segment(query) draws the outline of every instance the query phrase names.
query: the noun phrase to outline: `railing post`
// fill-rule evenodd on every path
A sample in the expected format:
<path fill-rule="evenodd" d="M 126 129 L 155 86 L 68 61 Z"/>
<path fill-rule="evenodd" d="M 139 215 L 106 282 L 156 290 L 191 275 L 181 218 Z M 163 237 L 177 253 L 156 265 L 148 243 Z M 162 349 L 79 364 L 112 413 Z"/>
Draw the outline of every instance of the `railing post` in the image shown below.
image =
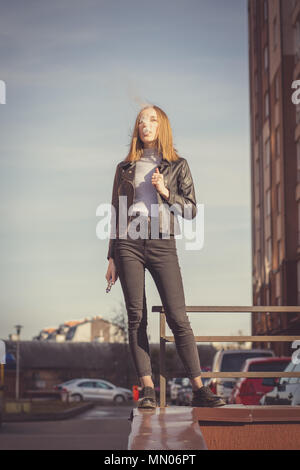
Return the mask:
<path fill-rule="evenodd" d="M 165 407 L 166 405 L 166 373 L 165 364 L 166 354 L 165 356 L 166 351 L 165 330 L 166 319 L 163 307 L 160 314 L 160 407 Z"/>
<path fill-rule="evenodd" d="M 268 312 L 289 313 L 300 312 L 300 306 L 186 306 L 186 312 L 196 312 L 205 313 L 210 312 L 235 313 L 255 313 Z M 153 306 L 151 311 L 160 313 L 160 341 L 159 362 L 160 384 L 160 408 L 166 407 L 166 343 L 175 341 L 174 336 L 166 336 L 165 331 L 166 320 L 165 311 L 163 306 Z M 220 343 L 224 342 L 243 342 L 247 341 L 252 342 L 252 348 L 254 342 L 285 342 L 300 341 L 300 336 L 288 335 L 284 336 L 278 335 L 266 335 L 242 336 L 195 336 L 195 341 L 200 342 L 211 343 L 216 342 Z M 239 378 L 242 377 L 283 377 L 287 378 L 291 377 L 296 378 L 300 377 L 300 372 L 218 372 L 203 373 L 203 377 L 224 377 L 222 378 L 231 377 Z"/>

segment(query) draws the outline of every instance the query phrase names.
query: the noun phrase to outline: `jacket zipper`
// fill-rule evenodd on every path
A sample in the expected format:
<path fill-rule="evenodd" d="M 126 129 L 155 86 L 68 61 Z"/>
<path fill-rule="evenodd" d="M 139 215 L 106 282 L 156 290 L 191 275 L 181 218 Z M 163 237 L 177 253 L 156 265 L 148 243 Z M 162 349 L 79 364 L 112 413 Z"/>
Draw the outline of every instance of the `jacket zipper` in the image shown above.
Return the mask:
<path fill-rule="evenodd" d="M 132 203 L 134 203 L 135 197 L 135 186 L 133 182 L 132 184 L 132 181 L 124 177 L 123 178 L 123 179 L 131 184 L 133 188 L 133 199 Z M 160 197 L 158 191 L 156 191 L 157 193 L 157 200 L 160 207 L 161 204 Z M 161 219 L 160 222 L 161 224 Z M 159 217 L 161 217 L 160 215 Z"/>
<path fill-rule="evenodd" d="M 125 177 L 123 177 L 123 181 L 124 180 L 131 184 L 133 188 L 133 199 L 132 203 L 134 203 L 135 195 L 135 186 L 133 182 Z"/>

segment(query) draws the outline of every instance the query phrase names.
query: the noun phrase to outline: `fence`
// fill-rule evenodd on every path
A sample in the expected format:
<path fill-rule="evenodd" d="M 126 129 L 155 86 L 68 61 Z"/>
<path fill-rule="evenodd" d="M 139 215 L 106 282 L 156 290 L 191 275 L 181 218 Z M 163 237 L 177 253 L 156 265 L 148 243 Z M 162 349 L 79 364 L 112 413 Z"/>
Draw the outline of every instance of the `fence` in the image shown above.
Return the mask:
<path fill-rule="evenodd" d="M 251 313 L 274 312 L 286 313 L 287 314 L 296 312 L 300 313 L 300 306 L 205 306 L 186 306 L 186 312 L 211 313 Z M 166 352 L 166 342 L 174 342 L 174 336 L 166 336 L 165 330 L 166 322 L 166 316 L 164 306 L 152 306 L 152 312 L 160 312 L 160 358 L 159 362 L 160 380 L 160 407 L 166 407 L 166 370 L 165 366 Z M 290 335 L 286 336 L 274 335 L 269 336 L 263 335 L 257 335 L 255 336 L 195 336 L 196 342 L 252 342 L 285 342 L 300 341 L 300 336 L 294 336 Z M 223 378 L 231 378 L 250 377 L 254 378 L 263 377 L 300 377 L 300 372 L 213 372 L 202 372 L 201 375 L 204 378 L 218 377 Z"/>

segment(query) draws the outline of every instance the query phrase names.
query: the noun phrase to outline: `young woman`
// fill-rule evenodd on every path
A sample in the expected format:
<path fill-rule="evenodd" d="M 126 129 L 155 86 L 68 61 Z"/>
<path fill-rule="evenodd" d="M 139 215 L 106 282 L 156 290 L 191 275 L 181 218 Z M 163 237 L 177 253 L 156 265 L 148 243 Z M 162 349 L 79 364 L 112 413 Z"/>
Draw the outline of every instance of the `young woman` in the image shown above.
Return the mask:
<path fill-rule="evenodd" d="M 178 261 L 175 235 L 179 233 L 175 210 L 169 210 L 173 205 L 183 217 L 192 219 L 196 216 L 197 210 L 193 181 L 187 160 L 179 156 L 173 145 L 172 131 L 168 118 L 164 111 L 157 106 L 149 105 L 140 110 L 136 119 L 129 152 L 126 158 L 117 165 L 112 192 L 112 205 L 115 211 L 112 215 L 112 229 L 107 257 L 109 261 L 106 278 L 109 283 L 114 284 L 119 277 L 124 296 L 128 317 L 128 331 L 130 348 L 142 389 L 138 404 L 138 408 L 156 408 L 156 403 L 147 335 L 147 311 L 145 289 L 145 268 L 152 274 L 166 312 L 166 319 L 175 339 L 176 348 L 192 384 L 193 392 L 192 406 L 221 406 L 226 403 L 202 384 L 199 358 L 195 340 L 185 308 L 185 299 L 180 267 Z M 119 214 L 127 222 L 119 225 Z M 120 196 L 126 196 L 126 206 L 121 200 Z M 155 205 L 158 209 L 156 212 L 152 210 Z"/>

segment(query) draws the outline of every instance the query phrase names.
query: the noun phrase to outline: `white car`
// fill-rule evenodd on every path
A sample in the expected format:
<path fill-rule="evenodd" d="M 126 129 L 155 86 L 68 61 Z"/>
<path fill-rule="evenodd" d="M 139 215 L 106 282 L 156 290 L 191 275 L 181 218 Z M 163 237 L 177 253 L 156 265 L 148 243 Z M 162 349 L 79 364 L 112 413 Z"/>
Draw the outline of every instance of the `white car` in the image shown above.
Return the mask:
<path fill-rule="evenodd" d="M 97 400 L 109 403 L 120 404 L 132 400 L 132 391 L 126 388 L 118 387 L 107 381 L 102 379 L 97 379 L 83 378 L 81 379 L 74 379 L 56 386 L 54 388 L 59 391 L 68 393 L 71 400 L 74 401 L 92 401 Z"/>
<path fill-rule="evenodd" d="M 300 377 L 281 377 L 278 382 L 272 390 L 264 395 L 260 400 L 260 405 L 290 405 L 295 406 L 300 405 Z M 284 372 L 300 372 L 300 364 L 295 364 L 291 361 L 286 368 Z"/>
<path fill-rule="evenodd" d="M 237 372 L 241 371 L 243 365 L 246 360 L 250 358 L 261 357 L 272 357 L 276 354 L 271 350 L 255 349 L 223 350 L 223 349 L 216 352 L 213 363 L 212 372 Z M 207 384 L 213 392 L 215 394 L 220 396 L 228 403 L 235 385 L 238 379 L 229 377 L 230 378 L 211 378 Z"/>
<path fill-rule="evenodd" d="M 300 406 L 300 383 L 297 384 L 299 385 L 295 388 L 294 393 L 292 399 L 291 406 Z"/>
<path fill-rule="evenodd" d="M 186 381 L 190 382 L 188 378 L 184 378 L 180 377 L 181 378 L 175 378 L 171 379 L 168 383 L 170 391 L 170 398 L 171 402 L 173 405 L 177 403 L 178 393 L 182 386 L 182 383 Z"/>

